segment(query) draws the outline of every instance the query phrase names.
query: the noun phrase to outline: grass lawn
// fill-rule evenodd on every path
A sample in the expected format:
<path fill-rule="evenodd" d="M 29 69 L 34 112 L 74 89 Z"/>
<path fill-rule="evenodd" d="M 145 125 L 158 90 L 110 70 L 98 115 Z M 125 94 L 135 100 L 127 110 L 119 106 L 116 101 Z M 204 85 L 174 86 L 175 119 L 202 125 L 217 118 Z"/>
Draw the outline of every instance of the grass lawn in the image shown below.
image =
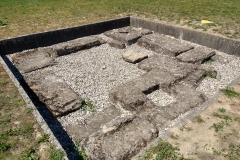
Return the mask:
<path fill-rule="evenodd" d="M 62 155 L 63 155 L 61 151 L 55 149 L 49 141 L 48 143 L 48 135 L 45 135 L 40 127 L 36 122 L 32 114 L 30 109 L 27 108 L 25 103 L 22 99 L 13 83 L 6 73 L 2 66 L 0 66 L 0 159 L 3 160 L 7 159 L 16 160 L 37 160 L 39 159 L 46 160 L 50 159 L 55 160 L 61 160 Z"/>
<path fill-rule="evenodd" d="M 143 17 L 151 19 L 156 19 L 170 23 L 181 25 L 204 31 L 218 33 L 231 38 L 240 38 L 240 0 L 199 0 L 195 1 L 191 0 L 143 0 L 84 0 L 8 0 L 0 0 L 0 40 L 9 37 L 13 37 L 26 34 L 39 32 L 78 25 L 124 16 L 130 16 L 128 15 Z M 216 23 L 209 25 L 200 25 L 195 22 L 203 19 L 214 21 Z"/>

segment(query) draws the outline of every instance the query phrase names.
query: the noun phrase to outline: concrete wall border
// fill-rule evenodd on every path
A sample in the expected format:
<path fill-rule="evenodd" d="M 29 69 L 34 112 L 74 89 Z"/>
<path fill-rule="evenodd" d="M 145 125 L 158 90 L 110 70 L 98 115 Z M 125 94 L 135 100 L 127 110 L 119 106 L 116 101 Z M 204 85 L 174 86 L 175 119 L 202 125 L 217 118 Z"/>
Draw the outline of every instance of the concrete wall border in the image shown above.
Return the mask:
<path fill-rule="evenodd" d="M 143 28 L 152 30 L 152 31 L 167 35 L 170 35 L 178 39 L 180 39 L 188 41 L 214 49 L 224 52 L 228 54 L 234 55 L 239 57 L 240 55 L 240 40 L 231 39 L 221 36 L 207 33 L 198 31 L 192 29 L 188 29 L 183 27 L 166 24 L 160 22 L 156 22 L 149 20 L 142 19 L 134 17 L 130 17 L 130 25 L 134 27 L 141 27 Z"/>

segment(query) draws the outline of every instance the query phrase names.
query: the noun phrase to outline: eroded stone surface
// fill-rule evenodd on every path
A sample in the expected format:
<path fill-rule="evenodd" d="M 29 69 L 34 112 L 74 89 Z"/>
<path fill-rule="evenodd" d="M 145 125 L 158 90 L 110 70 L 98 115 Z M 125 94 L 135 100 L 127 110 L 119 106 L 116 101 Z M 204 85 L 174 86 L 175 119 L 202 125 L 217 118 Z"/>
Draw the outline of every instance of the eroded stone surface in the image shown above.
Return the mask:
<path fill-rule="evenodd" d="M 126 47 L 125 43 L 115 40 L 111 40 L 113 41 L 108 42 L 111 47 L 113 47 L 117 48 L 122 49 Z"/>
<path fill-rule="evenodd" d="M 64 80 L 59 77 L 55 75 L 51 72 L 47 72 L 47 73 L 40 74 L 36 74 L 33 76 L 30 74 L 25 76 L 24 78 L 27 83 L 31 89 L 35 92 L 38 97 L 45 102 L 46 105 L 54 116 L 57 117 L 68 113 L 76 110 L 80 108 L 82 104 L 82 102 L 79 97 L 64 81 Z"/>
<path fill-rule="evenodd" d="M 127 27 L 122 28 L 109 31 L 105 32 L 104 34 L 109 37 L 114 38 L 112 39 L 118 40 L 127 44 L 128 45 L 130 45 L 137 42 L 137 40 L 143 36 L 144 35 L 150 34 L 153 33 L 149 30 L 145 29 L 137 29 L 129 26 Z"/>
<path fill-rule="evenodd" d="M 89 36 L 91 37 L 87 37 L 70 41 L 69 42 L 57 44 L 52 46 L 52 47 L 56 52 L 57 55 L 55 56 L 60 56 L 69 54 L 75 52 L 79 51 L 80 50 L 87 49 L 92 47 L 101 45 L 102 44 L 106 42 L 102 40 L 102 39 L 96 36 Z"/>
<path fill-rule="evenodd" d="M 203 80 L 206 75 L 206 71 L 200 69 L 196 71 L 191 73 L 185 80 L 184 78 L 184 82 L 196 88 L 201 81 Z"/>
<path fill-rule="evenodd" d="M 225 64 L 230 62 L 225 58 L 223 56 L 217 55 L 215 55 L 211 57 L 212 60 L 220 62 L 220 63 L 224 63 Z"/>
<path fill-rule="evenodd" d="M 107 134 L 102 132 L 98 132 L 92 135 L 88 138 L 83 141 L 82 141 L 81 145 L 89 157 L 93 160 L 105 159 L 106 160 L 112 160 L 129 159 L 135 154 L 142 148 L 146 146 L 148 142 L 157 137 L 158 132 L 154 125 L 152 123 L 145 119 L 141 119 L 137 117 L 136 118 L 129 120 L 126 124 L 119 127 L 117 131 L 109 132 Z M 126 121 L 125 119 L 124 119 L 125 123 Z"/>
<path fill-rule="evenodd" d="M 23 73 L 27 73 L 35 70 L 49 66 L 56 64 L 53 57 L 51 57 L 55 52 L 51 49 L 43 49 L 39 50 L 29 51 L 17 54 L 12 57 L 12 61 L 18 70 Z"/>
<path fill-rule="evenodd" d="M 204 47 L 198 47 L 183 53 L 177 56 L 177 60 L 178 59 L 181 61 L 191 63 L 202 63 L 206 60 L 210 58 L 214 55 L 215 55 L 215 51 L 213 50 L 208 49 Z"/>
<path fill-rule="evenodd" d="M 161 88 L 167 91 L 171 85 L 173 85 L 178 79 L 179 78 L 175 76 L 169 72 L 165 70 L 159 68 L 155 68 L 148 72 L 147 72 L 139 77 L 133 80 L 134 81 L 134 85 L 135 87 L 140 89 L 141 91 L 142 92 L 146 94 L 150 93 L 155 90 L 159 88 Z"/>
<path fill-rule="evenodd" d="M 177 101 L 165 107 L 164 106 L 164 110 L 165 114 L 164 113 L 165 118 L 170 118 L 168 119 L 172 120 L 178 117 L 179 115 L 184 113 L 191 109 L 192 109 L 198 106 L 204 102 L 205 102 L 206 98 L 203 94 L 188 86 L 183 83 L 179 84 L 174 87 L 173 88 L 173 93 L 176 97 Z"/>
<path fill-rule="evenodd" d="M 139 88 L 135 87 L 134 82 L 130 81 L 128 82 L 127 82 L 122 85 L 116 87 L 111 90 L 109 94 L 109 97 L 112 102 L 121 104 L 122 107 L 128 110 L 134 111 L 135 110 L 140 110 L 146 101 L 148 101 L 148 99 L 145 94 L 143 94 L 141 90 Z"/>
<path fill-rule="evenodd" d="M 146 35 L 139 39 L 137 43 L 139 45 L 146 48 L 154 51 L 161 54 L 165 54 L 171 56 L 176 56 L 180 54 L 181 53 L 185 52 L 194 48 L 194 47 L 186 43 L 176 39 L 173 39 L 157 33 L 152 34 Z"/>
<path fill-rule="evenodd" d="M 142 60 L 148 57 L 148 55 L 140 52 L 135 52 L 131 50 L 130 50 L 126 52 L 122 55 L 124 61 L 125 60 L 126 62 L 135 63 L 140 62 Z"/>
<path fill-rule="evenodd" d="M 138 64 L 138 68 L 142 69 L 146 71 L 149 71 L 155 68 L 157 68 L 168 71 L 169 72 L 175 76 L 182 79 L 183 78 L 184 78 L 190 73 L 196 70 L 197 68 L 197 66 L 193 64 L 185 63 L 180 62 L 174 58 L 173 58 L 166 56 L 154 55 L 142 61 Z"/>
<path fill-rule="evenodd" d="M 93 112 L 91 116 L 86 119 L 78 119 L 80 120 L 76 123 L 71 123 L 66 126 L 66 128 L 71 136 L 73 138 L 74 142 L 79 143 L 84 139 L 88 137 L 92 134 L 102 129 L 101 128 L 103 125 L 103 132 L 109 132 L 109 130 L 113 129 L 113 127 L 117 128 L 119 126 L 117 125 L 106 125 L 109 121 L 112 122 L 111 120 L 120 115 L 120 113 L 118 109 L 113 106 L 109 106 L 109 107 L 104 109 L 104 111 L 98 112 L 99 113 Z M 113 121 L 116 122 L 118 121 Z"/>

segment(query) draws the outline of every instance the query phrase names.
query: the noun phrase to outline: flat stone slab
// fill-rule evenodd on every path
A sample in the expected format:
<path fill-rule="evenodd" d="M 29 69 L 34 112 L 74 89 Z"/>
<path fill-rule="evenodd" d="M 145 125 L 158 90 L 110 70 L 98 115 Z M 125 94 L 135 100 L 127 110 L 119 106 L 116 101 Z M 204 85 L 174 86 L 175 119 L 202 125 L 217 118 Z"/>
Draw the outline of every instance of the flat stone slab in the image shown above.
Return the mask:
<path fill-rule="evenodd" d="M 140 62 L 142 60 L 147 58 L 148 56 L 149 55 L 139 52 L 135 52 L 130 50 L 128 51 L 124 53 L 123 53 L 122 57 L 124 61 L 125 60 L 126 62 L 135 63 Z"/>
<path fill-rule="evenodd" d="M 104 111 L 98 112 L 93 112 L 91 116 L 90 116 L 85 119 L 81 119 L 81 117 L 79 117 L 80 119 L 79 121 L 71 123 L 66 126 L 66 129 L 71 136 L 75 143 L 80 143 L 83 139 L 87 138 L 94 133 L 102 129 L 100 128 L 106 124 L 106 123 L 111 122 L 111 120 L 118 116 L 120 116 L 120 112 L 117 108 L 113 106 L 110 106 L 106 108 L 105 107 Z M 105 127 L 104 128 L 104 132 L 109 131 L 109 128 Z M 111 128 L 112 130 L 112 127 Z"/>
<path fill-rule="evenodd" d="M 177 101 L 164 107 L 164 118 L 172 120 L 176 118 L 180 115 L 200 105 L 204 102 L 205 102 L 207 98 L 201 93 L 197 91 L 193 88 L 188 86 L 183 83 L 181 83 L 173 87 L 172 93 L 175 94 Z"/>
<path fill-rule="evenodd" d="M 42 73 L 34 74 L 34 77 L 30 74 L 25 76 L 24 78 L 27 83 L 29 86 L 35 93 L 46 105 L 51 112 L 55 117 L 58 117 L 74 111 L 78 109 L 82 106 L 82 102 L 79 97 L 64 81 L 64 80 L 50 72 L 45 72 L 47 73 Z"/>
<path fill-rule="evenodd" d="M 99 37 L 97 36 L 90 36 L 88 37 L 82 38 L 70 41 L 64 43 L 60 43 L 52 46 L 50 47 L 53 48 L 56 52 L 56 56 L 60 56 L 65 55 L 79 51 L 84 49 L 88 49 L 92 47 L 101 45 L 102 44 L 106 42 Z"/>
<path fill-rule="evenodd" d="M 109 97 L 111 101 L 117 104 L 119 104 L 124 108 L 131 111 L 140 110 L 146 101 L 148 101 L 148 99 L 145 94 L 143 94 L 141 90 L 139 88 L 135 87 L 135 83 L 133 81 L 129 81 L 112 89 L 109 94 Z"/>
<path fill-rule="evenodd" d="M 198 84 L 204 79 L 206 75 L 206 71 L 199 69 L 197 71 L 193 72 L 185 79 L 183 81 L 188 84 L 195 88 L 197 88 Z"/>
<path fill-rule="evenodd" d="M 128 26 L 129 27 L 124 27 L 119 29 L 115 29 L 110 31 L 105 32 L 104 34 L 107 36 L 119 41 L 126 43 L 128 45 L 130 45 L 137 42 L 137 40 L 143 36 L 144 35 L 150 34 L 153 33 L 149 30 L 145 29 L 138 29 Z"/>
<path fill-rule="evenodd" d="M 159 131 L 169 126 L 171 122 L 175 119 L 180 115 L 194 108 L 199 106 L 206 101 L 206 97 L 202 95 L 203 94 L 195 90 L 195 88 L 187 86 L 186 84 L 181 83 L 174 86 L 171 89 L 171 94 L 177 99 L 176 102 L 174 102 L 166 106 L 161 107 L 151 103 L 148 104 L 152 106 L 138 113 L 139 116 L 144 118 L 148 120 L 153 124 L 154 124 Z"/>
<path fill-rule="evenodd" d="M 138 117 L 134 117 L 136 118 L 131 117 L 126 119 L 126 118 L 117 117 L 115 121 L 110 123 L 112 124 L 107 125 L 110 131 L 105 133 L 101 131 L 96 133 L 92 135 L 88 138 L 82 141 L 81 145 L 90 159 L 95 160 L 103 159 L 106 160 L 112 160 L 129 159 L 147 145 L 148 141 L 149 142 L 157 137 L 158 131 L 152 123 L 145 119 L 141 119 Z"/>
<path fill-rule="evenodd" d="M 133 80 L 134 84 L 135 87 L 140 89 L 144 94 L 148 94 L 160 88 L 166 91 L 177 81 L 178 81 L 179 78 L 175 76 L 169 72 L 165 70 L 163 70 L 159 68 L 155 68 L 148 72 L 147 72 Z"/>
<path fill-rule="evenodd" d="M 193 64 L 188 63 L 184 63 L 180 62 L 175 58 L 170 57 L 166 56 L 154 55 L 142 61 L 138 64 L 138 68 L 147 71 L 149 71 L 155 68 L 157 68 L 168 71 L 169 72 L 175 76 L 182 79 L 183 78 L 184 78 L 190 73 L 196 70 L 197 70 L 197 66 Z"/>
<path fill-rule="evenodd" d="M 39 50 L 29 51 L 17 54 L 12 56 L 12 61 L 16 68 L 22 73 L 26 73 L 42 68 L 56 64 L 55 60 L 54 59 L 51 55 L 54 54 L 54 51 L 50 49 L 43 49 Z"/>
<path fill-rule="evenodd" d="M 120 49 L 124 49 L 126 47 L 125 43 L 121 42 L 122 41 L 113 40 L 107 43 L 112 47 L 114 47 Z"/>
<path fill-rule="evenodd" d="M 194 47 L 187 43 L 179 40 L 168 37 L 165 36 L 157 33 L 152 34 L 146 35 L 145 35 L 137 41 L 137 44 L 148 49 L 156 52 L 160 54 L 165 54 L 171 56 L 176 56 L 180 54 L 181 53 L 185 52 L 194 48 Z"/>
<path fill-rule="evenodd" d="M 183 62 L 192 63 L 202 63 L 208 59 L 215 55 L 215 51 L 210 49 L 208 49 L 204 47 L 198 47 L 183 53 L 177 56 L 177 59 Z"/>

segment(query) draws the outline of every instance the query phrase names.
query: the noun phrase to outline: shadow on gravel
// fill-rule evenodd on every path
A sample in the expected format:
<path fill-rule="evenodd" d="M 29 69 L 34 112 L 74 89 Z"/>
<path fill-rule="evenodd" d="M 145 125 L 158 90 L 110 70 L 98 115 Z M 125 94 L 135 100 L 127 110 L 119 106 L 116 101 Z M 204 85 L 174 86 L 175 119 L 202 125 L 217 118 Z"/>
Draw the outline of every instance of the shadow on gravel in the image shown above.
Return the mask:
<path fill-rule="evenodd" d="M 5 55 L 2 57 L 5 62 L 14 75 L 15 77 L 19 82 L 35 106 L 38 111 L 45 121 L 62 147 L 65 151 L 69 160 L 83 160 L 83 157 L 80 156 L 76 147 L 74 143 L 67 133 L 63 128 L 63 127 L 59 121 L 54 117 L 53 116 L 46 106 L 30 88 L 24 80 L 22 75 L 11 62 Z"/>

